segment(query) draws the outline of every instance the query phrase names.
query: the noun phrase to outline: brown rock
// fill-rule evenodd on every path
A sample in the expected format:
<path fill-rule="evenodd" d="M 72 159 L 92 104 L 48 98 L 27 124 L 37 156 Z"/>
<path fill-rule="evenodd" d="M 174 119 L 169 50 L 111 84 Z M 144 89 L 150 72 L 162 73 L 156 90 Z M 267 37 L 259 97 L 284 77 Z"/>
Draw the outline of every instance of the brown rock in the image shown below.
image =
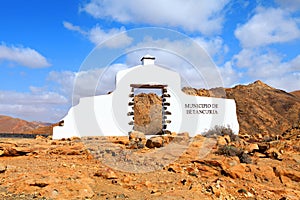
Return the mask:
<path fill-rule="evenodd" d="M 262 158 L 266 158 L 267 156 L 265 154 L 257 152 L 255 152 L 254 155 L 255 157 Z"/>
<path fill-rule="evenodd" d="M 132 149 L 137 149 L 144 148 L 144 147 L 146 143 L 146 138 L 144 133 L 142 132 L 137 131 L 133 131 L 129 133 L 129 148 Z"/>
<path fill-rule="evenodd" d="M 34 138 L 38 140 L 42 140 L 46 139 L 44 136 L 38 135 Z"/>
<path fill-rule="evenodd" d="M 163 138 L 160 136 L 154 136 L 156 137 L 151 137 L 151 138 L 147 140 L 146 145 L 146 147 L 151 148 L 158 148 L 163 147 L 164 143 Z"/>
<path fill-rule="evenodd" d="M 231 139 L 229 135 L 225 135 L 223 136 L 227 143 L 227 144 L 231 142 Z"/>
<path fill-rule="evenodd" d="M 224 170 L 228 176 L 234 179 L 238 178 L 242 178 L 246 170 L 245 164 L 238 164 L 240 165 L 236 165 L 228 169 L 226 169 Z"/>
<path fill-rule="evenodd" d="M 107 170 L 102 170 L 95 173 L 94 176 L 101 177 L 102 177 L 106 179 L 116 179 L 118 178 L 114 171 L 110 169 L 105 169 Z"/>
<path fill-rule="evenodd" d="M 178 173 L 182 173 L 183 171 L 183 170 L 179 164 L 174 163 L 174 164 L 169 165 L 167 168 L 168 171 L 171 172 Z"/>
<path fill-rule="evenodd" d="M 258 144 L 254 143 L 249 143 L 251 144 L 247 145 L 245 150 L 246 152 L 244 153 L 251 153 L 255 151 L 259 150 L 259 148 Z"/>
<path fill-rule="evenodd" d="M 226 140 L 223 136 L 218 136 L 217 141 L 217 145 L 219 146 L 223 146 L 227 144 L 228 144 Z"/>
<path fill-rule="evenodd" d="M 123 183 L 127 183 L 127 184 L 131 182 L 132 181 L 132 177 L 131 176 L 127 176 L 123 178 L 122 181 Z"/>
<path fill-rule="evenodd" d="M 278 150 L 274 148 L 271 148 L 266 151 L 266 155 L 270 158 L 280 160 L 282 160 L 282 155 Z"/>
<path fill-rule="evenodd" d="M 133 131 L 129 133 L 129 140 L 138 140 L 136 141 L 141 140 L 145 140 L 146 138 L 144 133 L 139 131 Z"/>
<path fill-rule="evenodd" d="M 7 167 L 6 165 L 0 164 L 0 173 L 4 173 L 6 171 Z"/>

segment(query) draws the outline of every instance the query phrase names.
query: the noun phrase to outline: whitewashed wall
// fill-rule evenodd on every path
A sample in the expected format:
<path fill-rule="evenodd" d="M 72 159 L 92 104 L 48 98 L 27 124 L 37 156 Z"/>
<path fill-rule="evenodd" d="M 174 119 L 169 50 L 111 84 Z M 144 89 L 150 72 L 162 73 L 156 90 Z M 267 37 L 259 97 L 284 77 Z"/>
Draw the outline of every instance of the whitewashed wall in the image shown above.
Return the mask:
<path fill-rule="evenodd" d="M 64 126 L 58 126 L 53 128 L 53 139 L 69 138 L 75 136 L 79 137 L 86 136 L 126 136 L 133 128 L 127 123 L 131 121 L 131 117 L 127 116 L 128 111 L 131 111 L 128 105 L 131 89 L 130 84 L 167 84 L 168 93 L 172 96 L 167 98 L 170 105 L 168 109 L 173 114 L 167 118 L 173 121 L 168 125 L 167 130 L 174 132 L 189 132 L 191 136 L 195 136 L 215 127 L 215 125 L 228 126 L 233 130 L 236 135 L 239 131 L 239 126 L 236 113 L 236 105 L 234 100 L 217 98 L 191 96 L 186 94 L 181 91 L 181 86 L 179 74 L 156 65 L 151 61 L 149 62 L 143 62 L 144 64 L 125 70 L 118 72 L 116 79 L 116 89 L 112 94 L 81 98 L 79 104 L 71 108 L 66 116 L 61 120 L 64 120 Z M 200 108 L 187 108 L 189 104 L 204 104 L 215 108 L 204 109 Z M 202 110 L 213 110 L 209 112 L 218 114 L 201 114 Z"/>

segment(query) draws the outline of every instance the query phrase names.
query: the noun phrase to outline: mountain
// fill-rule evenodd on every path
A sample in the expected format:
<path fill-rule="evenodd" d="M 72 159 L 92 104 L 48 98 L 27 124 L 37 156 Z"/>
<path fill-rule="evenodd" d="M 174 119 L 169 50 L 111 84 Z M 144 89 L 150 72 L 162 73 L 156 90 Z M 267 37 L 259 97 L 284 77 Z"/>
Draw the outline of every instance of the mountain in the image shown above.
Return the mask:
<path fill-rule="evenodd" d="M 8 116 L 0 115 L 0 133 L 34 133 L 34 130 L 37 129 L 41 129 L 47 127 L 47 125 L 46 123 L 38 122 L 30 122 L 17 118 L 10 117 Z"/>
<path fill-rule="evenodd" d="M 300 98 L 300 90 L 296 90 L 298 91 L 294 91 L 289 94 L 291 94 L 299 98 Z"/>
<path fill-rule="evenodd" d="M 253 83 L 248 85 L 239 85 L 231 89 L 226 89 L 227 98 L 235 99 L 237 106 L 237 111 L 238 119 L 240 126 L 240 133 L 255 134 L 255 133 L 266 134 L 273 134 L 277 135 L 292 127 L 296 125 L 298 126 L 300 121 L 300 98 L 293 95 L 282 90 L 276 89 L 271 87 L 261 81 L 257 81 Z"/>

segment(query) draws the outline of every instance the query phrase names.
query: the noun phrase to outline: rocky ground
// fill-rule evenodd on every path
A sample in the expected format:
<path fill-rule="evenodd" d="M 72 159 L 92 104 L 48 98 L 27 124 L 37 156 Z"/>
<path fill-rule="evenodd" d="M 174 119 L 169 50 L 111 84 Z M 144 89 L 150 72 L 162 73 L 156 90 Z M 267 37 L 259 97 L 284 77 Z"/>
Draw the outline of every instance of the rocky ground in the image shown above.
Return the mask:
<path fill-rule="evenodd" d="M 282 199 L 300 199 L 300 127 L 296 126 L 289 129 L 279 136 L 275 137 L 257 134 L 253 135 L 241 135 L 237 138 L 225 132 L 217 133 L 218 137 L 212 134 L 208 137 L 198 136 L 190 138 L 187 133 L 180 134 L 170 133 L 170 135 L 162 136 L 146 140 L 143 135 L 137 132 L 131 135 L 130 140 L 126 137 L 103 137 L 75 138 L 68 140 L 52 140 L 48 138 L 38 137 L 34 139 L 7 139 L 1 138 L 0 145 L 0 199 L 139 199 Z"/>

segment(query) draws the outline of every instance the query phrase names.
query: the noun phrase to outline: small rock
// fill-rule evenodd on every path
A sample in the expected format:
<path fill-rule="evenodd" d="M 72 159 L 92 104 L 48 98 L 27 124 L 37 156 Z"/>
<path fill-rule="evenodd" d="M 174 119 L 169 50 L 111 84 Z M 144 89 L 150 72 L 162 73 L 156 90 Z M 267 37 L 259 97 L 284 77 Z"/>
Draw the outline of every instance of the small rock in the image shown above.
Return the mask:
<path fill-rule="evenodd" d="M 179 173 L 183 172 L 183 170 L 180 166 L 179 164 L 173 163 L 175 164 L 171 164 L 168 168 L 169 173 L 170 172 Z"/>
<path fill-rule="evenodd" d="M 4 153 L 4 151 L 2 150 L 0 150 L 0 155 L 1 157 Z"/>
<path fill-rule="evenodd" d="M 189 133 L 188 132 L 184 132 L 182 133 L 178 133 L 177 136 L 181 136 L 187 138 L 185 139 L 189 139 Z"/>
<path fill-rule="evenodd" d="M 145 181 L 144 185 L 148 188 L 152 186 L 152 183 L 149 181 Z"/>
<path fill-rule="evenodd" d="M 117 177 L 117 176 L 114 171 L 113 171 L 109 169 L 106 169 L 108 170 L 96 172 L 94 175 L 94 176 L 101 177 L 108 179 L 116 179 Z"/>
<path fill-rule="evenodd" d="M 145 140 L 146 138 L 144 133 L 142 132 L 137 131 L 133 131 L 129 133 L 129 140 L 137 140 L 137 141 L 141 140 Z"/>
<path fill-rule="evenodd" d="M 7 168 L 8 167 L 2 164 L 0 164 L 0 173 L 4 173 L 6 170 Z"/>
<path fill-rule="evenodd" d="M 122 181 L 122 182 L 127 183 L 127 184 L 131 182 L 132 178 L 133 177 L 127 176 L 123 178 Z"/>
<path fill-rule="evenodd" d="M 249 144 L 246 148 L 246 152 L 248 153 L 251 153 L 255 151 L 258 151 L 259 149 L 259 148 L 258 144 L 254 143 Z"/>
<path fill-rule="evenodd" d="M 163 138 L 159 136 L 154 136 L 156 137 L 151 137 L 151 138 L 147 140 L 146 145 L 146 147 L 151 148 L 158 148 L 163 147 Z"/>
<path fill-rule="evenodd" d="M 270 158 L 280 160 L 281 162 L 282 158 L 282 154 L 275 148 L 271 148 L 266 151 L 266 155 Z"/>
<path fill-rule="evenodd" d="M 226 140 L 223 136 L 219 136 L 217 140 L 217 144 L 218 146 L 222 146 L 227 145 L 227 141 Z"/>
<path fill-rule="evenodd" d="M 227 144 L 231 142 L 231 139 L 229 135 L 225 135 L 223 136 L 227 143 Z"/>
<path fill-rule="evenodd" d="M 221 195 L 221 192 L 219 188 L 215 187 L 211 187 L 213 195 L 214 194 L 218 199 Z"/>
<path fill-rule="evenodd" d="M 146 138 L 144 133 L 137 131 L 132 131 L 131 133 L 130 131 L 129 138 L 129 148 L 132 149 L 139 149 L 144 148 L 144 147 L 146 143 Z"/>
<path fill-rule="evenodd" d="M 255 152 L 254 155 L 255 157 L 262 158 L 266 158 L 267 156 L 265 154 L 257 152 Z"/>
<path fill-rule="evenodd" d="M 38 135 L 34 138 L 37 140 L 42 140 L 46 139 L 44 136 Z"/>

